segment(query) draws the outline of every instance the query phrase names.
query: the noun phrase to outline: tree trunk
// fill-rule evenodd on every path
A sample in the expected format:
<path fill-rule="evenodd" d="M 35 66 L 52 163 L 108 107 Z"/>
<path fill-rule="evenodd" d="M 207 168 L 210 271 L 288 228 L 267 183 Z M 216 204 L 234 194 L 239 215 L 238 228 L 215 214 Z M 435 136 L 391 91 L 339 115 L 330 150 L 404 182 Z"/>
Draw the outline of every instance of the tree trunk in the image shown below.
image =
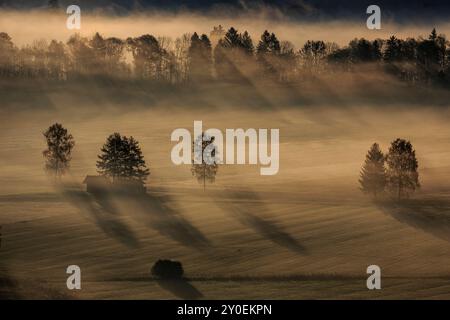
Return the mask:
<path fill-rule="evenodd" d="M 203 182 L 204 192 L 206 188 L 206 167 L 207 166 L 203 165 L 204 170 L 202 171 L 204 171 L 203 174 L 203 180 L 204 184 Z"/>

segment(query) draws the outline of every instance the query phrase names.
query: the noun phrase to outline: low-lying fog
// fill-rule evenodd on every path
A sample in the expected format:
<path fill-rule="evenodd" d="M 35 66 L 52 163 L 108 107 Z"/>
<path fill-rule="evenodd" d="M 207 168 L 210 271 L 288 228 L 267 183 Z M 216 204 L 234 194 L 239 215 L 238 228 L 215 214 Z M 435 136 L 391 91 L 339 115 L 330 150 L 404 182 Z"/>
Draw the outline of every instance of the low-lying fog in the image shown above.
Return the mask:
<path fill-rule="evenodd" d="M 382 30 L 367 30 L 364 14 L 360 21 L 323 21 L 311 22 L 293 21 L 276 14 L 276 19 L 273 18 L 274 12 L 263 10 L 236 17 L 201 15 L 189 12 L 174 14 L 163 12 L 139 12 L 124 16 L 112 16 L 101 13 L 84 13 L 81 7 L 81 30 L 67 30 L 66 25 L 67 16 L 63 10 L 58 13 L 50 14 L 43 10 L 37 10 L 24 12 L 0 10 L 0 32 L 6 32 L 12 37 L 14 42 L 20 45 L 25 45 L 37 39 L 56 39 L 64 42 L 73 34 L 77 32 L 86 36 L 92 36 L 96 31 L 106 37 L 113 36 L 121 38 L 137 36 L 148 33 L 157 36 L 166 36 L 175 39 L 185 33 L 204 33 L 208 35 L 214 26 L 222 25 L 226 29 L 232 26 L 241 31 L 247 30 L 255 40 L 259 38 L 263 31 L 267 29 L 274 33 L 282 40 L 289 40 L 299 49 L 306 40 L 322 40 L 326 42 L 335 42 L 340 45 L 344 45 L 354 38 L 364 37 L 368 39 L 387 38 L 394 34 L 401 38 L 415 37 L 419 35 L 426 37 L 434 26 L 441 33 L 450 34 L 450 23 L 445 22 L 429 25 L 413 21 L 409 24 L 398 24 L 391 22 L 389 18 L 382 19 Z"/>

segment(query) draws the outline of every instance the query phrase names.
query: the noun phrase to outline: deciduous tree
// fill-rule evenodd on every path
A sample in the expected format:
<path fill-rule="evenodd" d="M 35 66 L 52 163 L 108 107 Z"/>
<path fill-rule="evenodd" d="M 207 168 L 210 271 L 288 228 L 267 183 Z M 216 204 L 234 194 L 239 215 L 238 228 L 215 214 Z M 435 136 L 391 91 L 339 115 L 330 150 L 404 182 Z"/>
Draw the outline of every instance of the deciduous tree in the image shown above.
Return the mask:
<path fill-rule="evenodd" d="M 60 178 L 64 174 L 65 174 L 69 167 L 71 159 L 72 150 L 75 145 L 74 137 L 68 133 L 68 130 L 58 123 L 55 123 L 46 130 L 43 134 L 46 140 L 47 148 L 42 152 L 45 159 L 45 168 L 49 173 L 53 173 L 55 177 Z"/>
<path fill-rule="evenodd" d="M 414 149 L 410 141 L 399 138 L 392 142 L 386 158 L 388 178 L 388 184 L 393 193 L 395 194 L 399 200 L 405 197 L 407 197 L 418 188 L 420 188 L 418 168 L 418 163 Z"/>

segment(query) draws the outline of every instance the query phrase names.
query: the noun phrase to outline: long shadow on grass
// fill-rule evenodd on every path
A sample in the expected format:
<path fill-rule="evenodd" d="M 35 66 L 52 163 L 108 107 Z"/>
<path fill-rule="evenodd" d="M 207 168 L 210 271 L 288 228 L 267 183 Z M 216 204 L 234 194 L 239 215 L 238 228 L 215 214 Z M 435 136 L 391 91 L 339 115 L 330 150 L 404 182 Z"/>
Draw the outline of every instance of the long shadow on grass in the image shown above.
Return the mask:
<path fill-rule="evenodd" d="M 450 201 L 446 200 L 416 200 L 392 201 L 379 201 L 375 203 L 381 210 L 395 219 L 412 227 L 423 231 L 443 240 L 450 242 Z"/>
<path fill-rule="evenodd" d="M 235 191 L 227 191 L 226 194 L 230 201 L 225 202 L 221 201 L 219 203 L 225 211 L 229 212 L 244 225 L 248 226 L 263 237 L 278 245 L 286 248 L 294 252 L 302 255 L 307 254 L 307 249 L 287 232 L 270 220 L 259 217 L 256 212 L 266 210 L 263 205 L 261 200 L 254 191 L 239 192 Z"/>
<path fill-rule="evenodd" d="M 196 288 L 191 284 L 190 284 L 188 280 L 181 278 L 183 279 L 160 279 L 156 280 L 159 286 L 165 290 L 170 292 L 179 298 L 187 300 L 195 300 L 203 297 L 203 294 Z"/>
<path fill-rule="evenodd" d="M 108 236 L 117 240 L 123 244 L 129 247 L 135 248 L 139 246 L 139 241 L 131 229 L 121 221 L 118 215 L 118 211 L 113 204 L 110 197 L 113 195 L 107 194 L 98 194 L 94 196 L 82 191 L 66 189 L 63 189 L 63 193 L 70 203 L 77 207 L 81 211 L 90 215 L 93 219 L 98 227 Z"/>
<path fill-rule="evenodd" d="M 183 217 L 169 205 L 172 201 L 170 197 L 162 195 L 158 195 L 149 193 L 149 194 L 133 195 L 131 198 L 136 205 L 137 203 L 137 211 L 139 220 L 149 227 L 154 229 L 162 235 L 171 239 L 185 246 L 201 250 L 210 247 L 211 244 L 204 234 Z"/>
<path fill-rule="evenodd" d="M 17 194 L 5 195 L 0 196 L 0 202 L 59 202 L 64 201 L 60 195 L 59 194 L 51 193 L 25 193 L 21 194 Z"/>
<path fill-rule="evenodd" d="M 4 266 L 0 265 L 0 300 L 14 300 L 21 299 L 21 297 L 18 291 L 17 286 L 18 288 L 17 282 L 10 275 L 8 271 Z"/>

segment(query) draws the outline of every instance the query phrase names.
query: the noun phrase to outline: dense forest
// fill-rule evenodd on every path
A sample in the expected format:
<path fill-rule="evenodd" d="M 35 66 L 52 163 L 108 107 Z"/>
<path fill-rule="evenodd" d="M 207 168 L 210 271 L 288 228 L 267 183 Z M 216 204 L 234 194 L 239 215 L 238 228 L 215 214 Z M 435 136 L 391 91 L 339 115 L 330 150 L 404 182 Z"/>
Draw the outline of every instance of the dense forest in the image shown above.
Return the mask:
<path fill-rule="evenodd" d="M 158 37 L 148 34 L 133 38 L 121 39 L 113 37 L 107 38 L 97 33 L 90 38 L 83 37 L 77 34 L 70 37 L 67 42 L 39 40 L 25 46 L 18 47 L 7 33 L 0 32 L 0 79 L 43 79 L 63 82 L 86 77 L 98 77 L 120 79 L 136 79 L 168 84 L 176 84 L 221 81 L 227 82 L 260 81 L 268 80 L 283 83 L 292 83 L 310 80 L 317 76 L 325 76 L 340 72 L 348 72 L 357 71 L 365 65 L 370 65 L 379 70 L 392 75 L 410 84 L 437 84 L 450 88 L 450 43 L 443 34 L 438 34 L 434 28 L 428 37 L 400 39 L 393 36 L 388 39 L 378 39 L 371 41 L 363 38 L 351 40 L 347 46 L 341 47 L 334 43 L 330 43 L 319 40 L 308 40 L 301 49 L 296 49 L 290 41 L 280 41 L 279 36 L 266 30 L 255 42 L 247 31 L 241 32 L 232 27 L 226 31 L 219 25 L 212 30 L 209 36 L 205 34 L 185 34 L 175 40 L 167 37 Z"/>

